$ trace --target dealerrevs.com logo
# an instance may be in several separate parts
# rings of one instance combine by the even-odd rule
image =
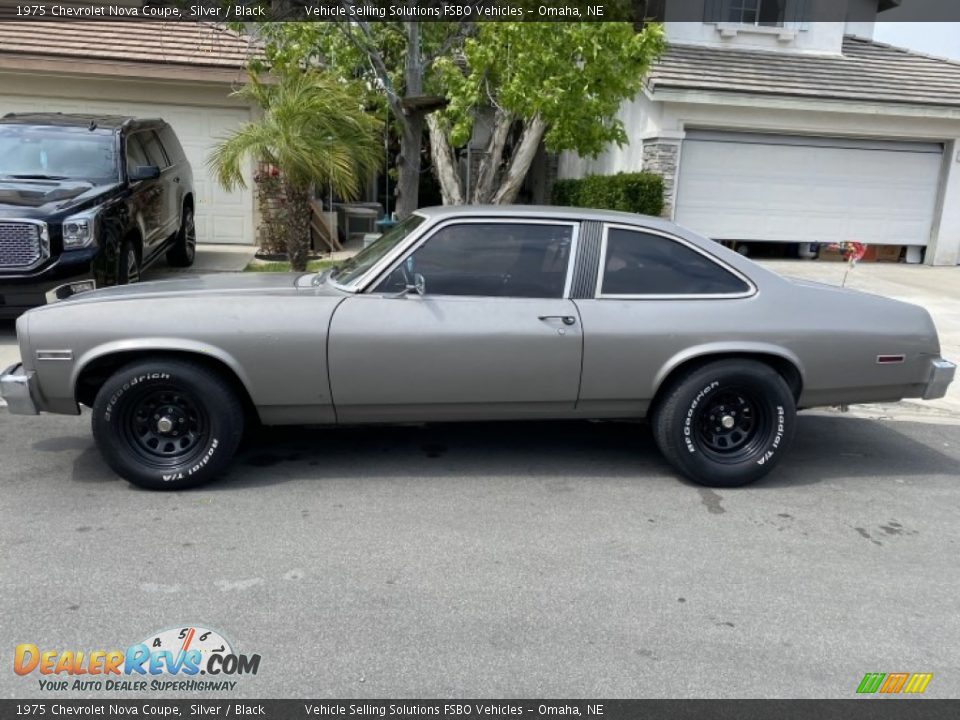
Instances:
[[[117,692],[164,691],[233,691],[237,684],[236,676],[257,675],[261,658],[259,654],[246,655],[237,653],[226,639],[216,631],[193,625],[161,631],[122,650],[65,650],[43,649],[32,643],[17,644],[14,654],[14,672],[21,676],[36,676],[41,691],[113,691]]]

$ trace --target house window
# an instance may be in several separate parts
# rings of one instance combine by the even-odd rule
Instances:
[[[784,25],[784,21],[786,0],[729,0],[729,5],[726,20],[733,23],[763,26],[780,27]]]

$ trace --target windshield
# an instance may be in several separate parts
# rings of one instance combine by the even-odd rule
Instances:
[[[425,221],[424,217],[414,214],[399,223],[357,254],[341,263],[330,271],[329,277],[340,285],[348,285],[357,280],[401,242],[415,229]]]
[[[46,126],[0,125],[0,178],[85,180],[100,183],[117,180],[119,176],[115,140],[113,133],[91,131],[86,128]]]

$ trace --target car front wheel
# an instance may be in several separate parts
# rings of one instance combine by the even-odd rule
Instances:
[[[794,435],[796,411],[793,393],[784,378],[773,368],[759,361],[733,359],[712,362],[683,376],[669,386],[657,407],[652,420],[655,439],[666,459],[683,474],[698,484],[715,487],[735,487],[749,484],[770,472],[786,453]]]
[[[120,476],[141,487],[160,490],[178,490],[202,484],[214,478],[226,468],[240,442],[244,423],[243,408],[232,387],[220,375],[201,365],[183,360],[168,359],[157,361],[137,361],[116,371],[100,389],[94,403],[92,417],[93,435],[104,460]]]

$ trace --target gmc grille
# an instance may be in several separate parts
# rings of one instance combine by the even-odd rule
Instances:
[[[41,235],[41,228],[38,224],[29,223],[0,221],[0,269],[16,269],[29,268],[38,263],[44,251]]]

